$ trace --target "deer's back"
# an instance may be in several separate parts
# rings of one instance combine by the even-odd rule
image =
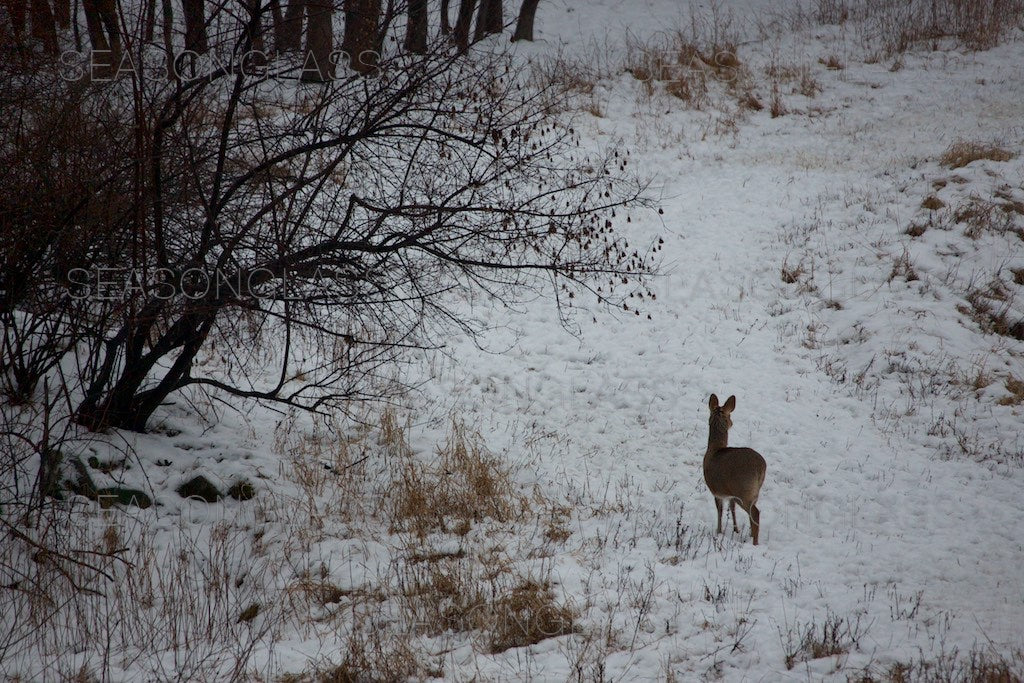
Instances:
[[[756,450],[743,447],[726,447],[707,454],[704,460],[704,474],[707,485],[713,494],[718,497],[733,497],[749,500],[756,499],[766,474],[766,461]]]

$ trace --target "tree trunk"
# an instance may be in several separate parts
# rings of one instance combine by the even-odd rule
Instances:
[[[97,0],[97,6],[104,31],[105,30],[110,51],[110,62],[113,70],[112,75],[115,73],[120,63],[122,51],[120,27],[117,13],[116,0]]]
[[[269,2],[271,13],[274,42],[273,44],[276,51],[283,51],[282,45],[285,41],[284,22],[280,0],[271,0]]]
[[[427,0],[409,0],[407,29],[405,39],[405,50],[415,54],[425,54],[427,50],[428,22],[427,7]]]
[[[56,28],[55,21],[47,0],[31,0],[31,35],[42,47],[44,52],[49,55],[56,55],[58,50]]]
[[[4,0],[3,5],[7,10],[11,25],[14,40],[17,45],[22,46],[24,40],[27,17],[28,13],[27,0]]]
[[[246,26],[246,30],[250,42],[247,49],[247,55],[243,56],[243,65],[248,68],[265,66],[266,62],[265,55],[266,53],[262,20],[262,13],[259,0],[246,0],[243,4],[249,15]]]
[[[345,0],[345,25],[342,46],[342,51],[347,55],[352,69],[360,73],[368,73],[374,71],[377,65],[378,54],[376,53],[380,12],[380,0]]]
[[[380,57],[384,52],[384,43],[391,25],[398,13],[395,4],[395,0],[387,0],[386,7],[383,13],[383,17],[379,20],[376,32],[376,38],[374,48],[378,63]]]
[[[172,0],[161,0],[162,23],[161,21],[164,48],[167,67],[167,78],[173,81],[177,80],[173,47],[173,24],[174,22]]]
[[[534,41],[534,26],[536,11],[539,4],[539,0],[523,0],[518,17],[516,26],[512,37],[512,41],[523,40]]]
[[[96,0],[97,7],[99,11],[99,15],[106,34],[109,46],[114,55],[119,59],[121,52],[121,35],[116,4],[116,0]]]
[[[488,35],[502,32],[503,26],[503,13],[502,0],[481,0],[478,12],[474,36],[474,42],[480,41]]]
[[[71,10],[71,15],[77,19],[71,23],[75,45],[75,50],[79,52],[83,52],[83,45],[81,40],[80,27],[80,23],[77,18],[79,14],[79,4],[78,0],[73,0],[73,6]]]
[[[449,35],[452,31],[449,13],[450,0],[441,0],[440,7],[440,24],[441,34],[445,36]]]
[[[91,59],[91,75],[100,78],[111,78],[120,62],[121,46],[120,37],[114,0],[83,0],[83,7],[93,52]]]
[[[282,23],[280,39],[277,47],[280,52],[296,51],[300,49],[302,33],[303,16],[305,12],[305,0],[289,0]]]
[[[150,43],[154,42],[155,26],[156,4],[156,0],[146,0],[144,20],[144,41]]]
[[[307,15],[306,46],[301,80],[305,82],[325,82],[334,78],[334,66],[331,60],[331,54],[333,50],[333,33],[332,29],[333,7],[331,0],[307,0]]]
[[[139,432],[145,431],[147,421],[153,412],[170,393],[179,388],[191,367],[192,361],[207,338],[217,313],[216,309],[186,311],[145,353],[143,346],[153,327],[153,322],[145,317],[132,319],[107,344],[105,362],[75,413],[75,421],[93,431],[111,428],[119,428]],[[174,362],[155,387],[139,391],[158,362],[176,350],[180,349]],[[112,360],[116,355],[124,359],[115,381]]]
[[[206,26],[204,0],[182,0],[183,11],[185,26],[185,37],[184,42],[186,50],[199,54],[205,54],[208,50],[208,40]]]
[[[107,41],[99,11],[97,4],[98,0],[83,0],[83,7],[91,46],[94,52],[109,52],[110,47]]]
[[[144,433],[149,418],[159,405],[173,392],[181,388],[189,376],[193,361],[209,335],[216,316],[213,312],[191,321],[195,327],[190,332],[172,366],[156,386],[140,393],[133,397],[131,420],[131,430]]]
[[[54,7],[54,13],[57,24],[61,29],[67,29],[70,27],[71,11],[70,0],[55,0]]]
[[[458,14],[453,33],[453,38],[456,45],[460,52],[464,52],[468,49],[470,25],[472,20],[473,11],[475,7],[475,0],[460,0]]]

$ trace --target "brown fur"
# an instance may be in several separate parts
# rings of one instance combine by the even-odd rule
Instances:
[[[738,533],[735,508],[737,500],[750,518],[753,545],[758,545],[760,512],[756,505],[766,474],[766,462],[759,453],[749,448],[728,448],[728,430],[732,426],[731,413],[735,409],[736,399],[732,395],[721,407],[716,395],[712,394],[709,400],[710,417],[708,447],[703,460],[704,477],[709,489],[715,498],[718,520],[717,532],[722,534],[722,517],[724,501],[729,501],[734,531]]]

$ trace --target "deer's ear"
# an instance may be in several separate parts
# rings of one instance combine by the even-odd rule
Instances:
[[[709,401],[709,408],[712,410],[716,410],[719,406],[719,400],[716,394],[711,394]]]
[[[735,408],[736,403],[736,399],[734,395],[729,397],[726,402],[723,409],[727,412],[732,412]]]

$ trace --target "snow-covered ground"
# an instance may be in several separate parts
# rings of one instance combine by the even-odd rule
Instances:
[[[394,599],[360,600],[355,596],[388,591],[426,554],[446,554],[478,571],[499,555],[514,575],[546,578],[557,601],[577,610],[576,633],[490,655],[470,633],[415,635],[416,659],[451,680],[655,680],[660,679],[795,680],[837,678],[979,650],[1004,658],[1024,650],[1023,399],[1011,389],[1024,375],[1024,341],[992,330],[971,313],[970,291],[981,289],[1012,324],[1024,314],[1024,168],[1024,40],[976,53],[948,44],[876,60],[856,26],[819,26],[771,3],[732,3],[731,25],[761,111],[742,109],[722,84],[713,84],[700,110],[691,108],[656,84],[652,91],[630,74],[600,68],[626,60],[625,38],[648,45],[666,31],[693,26],[684,2],[541,2],[537,43],[517,48],[535,61],[558,52],[596,65],[592,91],[581,92],[577,129],[594,148],[617,144],[651,185],[664,213],[635,209],[621,226],[638,242],[664,238],[660,275],[641,316],[579,303],[576,335],[562,327],[553,300],[541,297],[516,311],[475,303],[473,313],[492,327],[480,347],[462,339],[410,368],[405,379],[420,387],[396,411],[414,457],[429,462],[453,417],[480,434],[488,450],[507,461],[523,494],[545,501],[533,524],[489,522],[467,534],[435,533],[418,540],[378,523],[351,524],[353,505],[371,519],[376,503],[345,501],[328,477],[307,516],[289,454],[308,425],[299,418],[285,435],[281,416],[256,408],[246,420],[228,411],[209,429],[185,408],[166,408],[155,434],[132,438],[141,457],[175,464],[147,472],[157,496],[199,471],[230,485],[236,475],[256,482],[253,502],[163,506],[147,527],[158,550],[188,541],[203,549],[235,548],[234,568],[279,591],[311,573],[344,593],[304,622],[258,635],[248,670],[267,678],[340,662],[350,647],[354,622],[386,624],[397,614]],[[710,394],[738,397],[729,443],[757,448],[769,463],[761,498],[761,545],[752,547],[743,513],[740,534],[714,535],[715,509],[701,473]],[[940,157],[957,141],[995,144],[1015,156],[951,169]],[[343,456],[358,461],[362,491],[389,497],[377,477],[389,458],[373,447]],[[830,627],[839,653],[813,658],[799,646],[807,633],[828,641]],[[253,538],[216,545],[213,520],[226,518]],[[131,679],[157,670],[143,658],[111,665],[112,677]],[[385,440],[375,425],[365,432],[342,426],[356,449]],[[991,206],[994,217],[972,231],[972,201]],[[315,451],[320,460],[338,456],[332,436],[320,436]],[[321,525],[309,539],[294,531],[316,517]],[[100,670],[99,656],[85,651],[75,660]],[[181,671],[173,655],[165,654],[162,672]],[[921,207],[934,194],[943,207]],[[772,117],[773,97],[786,113]],[[695,7],[707,26],[711,10]]]
[[[714,119],[723,113],[685,111],[667,94],[645,101],[628,75],[596,87],[603,116],[586,118],[597,140],[622,139],[663,195],[661,225],[649,229],[666,237],[664,268],[649,321],[597,313],[597,322],[584,321],[580,340],[561,332],[551,307],[539,306],[511,319],[500,311],[493,320],[519,328],[512,350],[491,356],[465,346],[453,354],[459,362],[434,376],[443,387],[430,401],[452,396],[496,447],[508,422],[524,422],[559,439],[560,447],[537,463],[539,480],[552,491],[628,489],[628,509],[620,515],[575,520],[574,533],[554,561],[566,597],[586,595],[598,586],[650,585],[652,603],[630,651],[609,654],[607,674],[628,679],[719,671],[731,679],[817,678],[837,668],[842,679],[857,668],[985,645],[1005,653],[1024,646],[1024,535],[1016,521],[1021,517],[1022,407],[1000,404],[1005,378],[1024,375],[1020,340],[984,332],[959,310],[971,282],[982,286],[1001,267],[1009,292],[1021,293],[1009,270],[1024,267],[1024,240],[1012,229],[964,238],[962,225],[919,206],[933,192],[951,207],[1002,191],[1020,201],[1024,192],[1024,164],[983,160],[952,171],[938,159],[957,140],[999,143],[1019,156],[1024,140],[1024,79],[1019,42],[977,54],[954,50],[908,54],[895,72],[891,62],[856,63],[856,43],[833,26],[741,47],[740,57],[756,71],[776,63],[808,68],[822,90],[809,99],[782,84],[787,115],[772,119],[767,110],[746,115],[734,130],[715,135]],[[769,474],[762,493],[762,547],[742,545],[747,533],[682,560],[671,545],[678,521],[695,535],[714,528],[714,509],[699,468],[707,439],[707,398],[711,392],[739,399],[730,443],[751,445],[767,456]],[[864,632],[849,655],[785,668],[786,634],[797,624],[825,621],[829,611],[858,621]],[[629,26],[638,33],[673,22],[667,2]],[[962,397],[955,380],[970,384],[980,364],[992,378],[977,396]],[[891,278],[894,262],[906,253],[919,279]],[[615,590],[587,612],[594,621],[615,604]],[[563,10],[566,18],[582,13],[552,2],[539,24]],[[537,654],[536,669],[566,674],[557,664]],[[903,233],[910,225],[937,223],[915,239]],[[831,71],[817,61],[838,54],[845,68]],[[787,285],[780,271],[799,266],[804,273]],[[1020,231],[1024,216],[999,209]],[[921,596],[912,618],[900,605]],[[1024,318],[1019,302],[1009,308],[1011,320]]]

